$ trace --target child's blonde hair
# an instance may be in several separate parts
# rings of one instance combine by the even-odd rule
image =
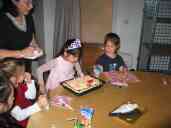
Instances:
[[[8,76],[9,77],[10,77],[14,76],[17,70],[17,67],[20,66],[24,66],[24,62],[21,60],[13,59],[9,58],[11,59],[6,59],[2,61],[0,65],[2,71],[3,69],[4,73],[5,71]]]
[[[0,70],[0,93],[1,91],[0,96],[0,103],[7,103],[8,101],[8,99],[12,91],[12,88],[13,84],[12,84],[7,76],[7,75],[4,71]],[[1,109],[0,112],[1,114]]]

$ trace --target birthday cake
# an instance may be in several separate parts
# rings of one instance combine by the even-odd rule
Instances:
[[[69,80],[64,82],[63,85],[71,89],[76,92],[82,92],[93,88],[101,85],[101,81],[95,78],[88,75],[85,76],[80,78]]]

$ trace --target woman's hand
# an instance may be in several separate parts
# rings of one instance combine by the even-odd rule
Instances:
[[[31,47],[35,48],[33,49],[39,52],[43,51],[42,50],[37,43],[36,38],[35,40],[35,35],[33,33],[33,37],[32,40],[30,44],[30,48]]]
[[[36,52],[41,52],[43,50],[39,47],[34,47],[34,50],[38,51]]]
[[[24,57],[28,57],[33,56],[34,50],[36,50],[32,47],[28,47],[24,49],[21,51],[21,53],[23,56]]]

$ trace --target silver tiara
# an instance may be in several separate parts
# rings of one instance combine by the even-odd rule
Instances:
[[[69,50],[78,49],[76,48],[81,48],[82,46],[81,47],[81,43],[80,39],[75,39],[67,49]]]

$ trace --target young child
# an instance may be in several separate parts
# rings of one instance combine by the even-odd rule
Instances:
[[[14,97],[14,91],[12,83],[11,83],[6,74],[6,73],[0,70],[0,128],[23,128],[17,124],[15,119],[10,115],[10,112],[9,112],[13,105]]]
[[[120,47],[120,38],[117,34],[113,33],[107,33],[104,40],[104,54],[99,57],[96,62],[96,66],[101,66],[103,71],[101,72],[106,72],[115,70],[116,71],[122,71],[120,72],[124,71],[126,66],[121,56],[117,54],[118,51]]]
[[[41,110],[41,108],[44,108],[48,104],[45,96],[40,96],[38,100],[38,102],[34,103],[33,100],[35,100],[36,96],[36,89],[35,85],[34,80],[31,80],[31,76],[29,73],[25,72],[25,69],[24,62],[20,60],[10,59],[6,59],[1,65],[1,69],[8,74],[9,77],[14,86],[15,90],[15,95],[14,93],[15,98],[14,107],[11,111],[11,115],[16,119],[19,125],[25,128],[27,125],[28,117],[37,112]]]
[[[43,78],[43,73],[47,71],[51,71],[50,72],[49,76],[47,80],[46,87],[47,90],[51,90],[57,87],[62,82],[66,80],[74,78],[75,73],[77,72],[78,76],[81,77],[83,76],[82,69],[81,71],[80,65],[78,61],[80,57],[81,51],[81,41],[78,39],[71,39],[67,40],[61,52],[60,56],[48,62],[47,63],[40,66],[37,71],[38,77],[38,82],[41,87],[45,87],[45,84]],[[42,89],[42,93],[44,91],[45,93],[45,88],[44,90]]]

